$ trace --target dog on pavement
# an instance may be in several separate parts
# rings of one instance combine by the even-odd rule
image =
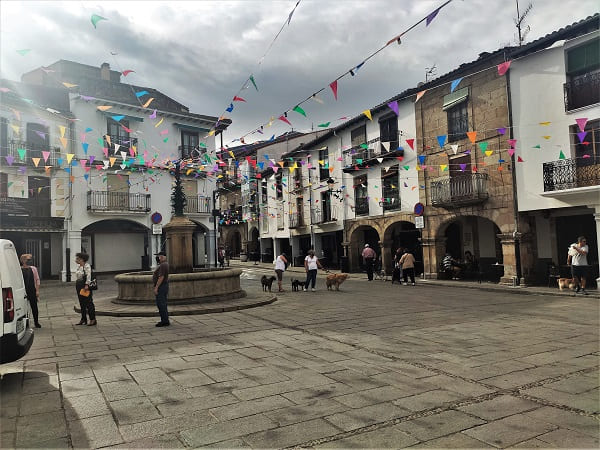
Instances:
[[[558,286],[561,291],[565,289],[563,288],[569,288],[567,289],[573,290],[576,286],[575,280],[571,278],[559,278],[558,281]]]
[[[304,283],[297,279],[294,279],[291,284],[292,284],[292,290],[293,292],[297,292],[301,289],[299,288],[304,285]]]
[[[335,290],[338,291],[341,284],[347,279],[348,275],[349,274],[343,273],[339,274],[331,274],[327,275],[326,280],[327,291],[328,290],[333,290],[333,287],[335,287]]]
[[[266,291],[271,292],[273,282],[277,279],[276,278],[275,276],[268,277],[264,274],[261,279],[262,288],[266,293]]]

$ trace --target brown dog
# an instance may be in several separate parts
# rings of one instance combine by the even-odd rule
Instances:
[[[565,288],[567,288],[573,290],[576,286],[574,279],[570,278],[559,278],[558,281],[558,286],[561,291]]]
[[[331,274],[327,275],[326,280],[326,285],[328,290],[333,290],[332,287],[335,286],[335,290],[338,291],[341,284],[347,279],[348,275],[349,274],[343,273],[339,274]]]

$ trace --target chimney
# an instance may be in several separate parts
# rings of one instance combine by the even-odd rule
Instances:
[[[110,81],[110,67],[109,63],[105,62],[100,66],[100,73],[101,79],[105,80]]]

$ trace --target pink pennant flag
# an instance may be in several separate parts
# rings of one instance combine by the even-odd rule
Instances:
[[[580,131],[583,132],[587,123],[588,119],[586,118],[579,118],[574,120],[576,121],[576,122],[579,127]]]
[[[85,170],[85,167],[88,161],[84,159],[85,160],[81,160],[79,161],[83,169],[84,168]]]
[[[125,76],[125,78],[128,74],[133,73],[136,71],[127,69],[122,72],[123,76]]]
[[[278,118],[278,119],[290,125],[291,127],[292,125],[284,115],[283,115]]]
[[[42,151],[42,155],[45,163],[48,159],[50,155],[50,152],[48,151]]]
[[[514,148],[517,141],[518,140],[513,139],[509,139],[508,141],[507,139],[508,144],[513,148]]]
[[[335,100],[337,100],[337,80],[329,84],[330,87],[333,93]]]
[[[108,149],[109,148],[105,147],[102,149],[105,156],[106,157],[108,157]]]
[[[158,134],[163,135],[168,134],[168,129],[164,129],[166,130],[163,130]]]
[[[95,166],[98,171],[102,170],[103,166],[102,164],[98,164]]]
[[[512,148],[507,150],[508,154],[512,157],[514,155],[515,151],[515,150],[516,149]]]
[[[508,70],[510,66],[512,61],[507,61],[503,63],[502,63],[497,66],[498,74],[501,76],[503,76]]]

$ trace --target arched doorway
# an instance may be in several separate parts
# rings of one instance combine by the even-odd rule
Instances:
[[[117,219],[109,219],[95,222],[83,228],[81,234],[82,250],[90,254],[90,261],[95,271],[100,272],[115,272],[135,270],[146,270],[150,268],[149,243],[149,229],[143,225],[134,221]],[[72,255],[80,250],[72,250]]]
[[[248,253],[250,260],[257,261],[260,259],[260,255],[261,251],[260,246],[260,237],[259,233],[258,228],[252,227],[249,234]]]
[[[421,235],[420,230],[416,229],[415,224],[407,221],[399,221],[389,225],[384,234],[384,242],[389,243],[389,254],[385,257],[386,265],[386,269],[390,274],[393,269],[393,258],[398,248],[407,249],[414,255],[416,261],[415,274],[420,275],[423,270],[423,253],[421,243]]]
[[[230,257],[239,257],[241,252],[241,233],[236,230],[229,234],[226,246],[226,250],[228,250]]]
[[[378,259],[381,257],[380,244],[379,246],[380,238],[378,231],[373,227],[366,225],[361,225],[352,232],[350,239],[350,270],[353,272],[364,271],[364,263],[362,258],[362,254],[365,244],[369,244],[370,247],[374,249],[377,255]]]

